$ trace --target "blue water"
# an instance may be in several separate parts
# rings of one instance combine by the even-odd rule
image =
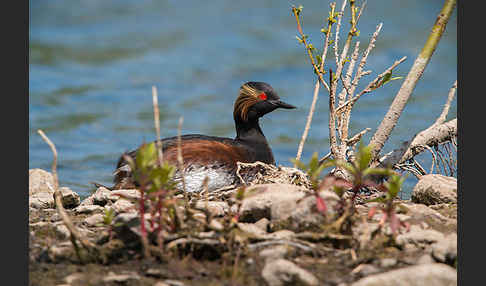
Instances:
[[[183,134],[194,133],[231,137],[235,136],[231,109],[239,87],[245,81],[264,81],[270,83],[284,101],[297,106],[297,110],[278,110],[262,119],[262,128],[273,149],[277,164],[291,166],[290,158],[295,157],[312,99],[315,78],[303,47],[296,41],[297,29],[290,5],[303,5],[303,27],[314,46],[321,48],[323,37],[320,31],[327,16],[329,2],[325,1],[139,1],[68,1],[29,1],[29,167],[50,170],[52,155],[49,148],[35,130],[41,128],[56,145],[59,154],[58,171],[61,185],[70,187],[84,197],[93,189],[91,181],[111,185],[111,174],[121,153],[155,139],[151,87],[157,86],[161,113],[161,137],[176,136],[179,117],[184,116]],[[383,28],[366,66],[373,73],[363,79],[360,88],[404,55],[409,58],[395,70],[394,75],[405,76],[423,45],[442,6],[442,1],[384,1],[369,1],[359,24],[361,47],[365,48],[377,25],[383,21]],[[389,151],[435,121],[441,111],[449,90],[457,75],[457,19],[455,11],[436,51],[383,151]],[[368,142],[403,81],[395,81],[359,100],[352,114],[351,135],[367,127],[373,128],[363,139]],[[307,161],[314,152],[325,155],[329,148],[327,94],[321,91],[309,135],[304,147],[303,160]],[[404,191],[408,195],[416,180],[409,175]],[[456,117],[456,100],[454,100],[448,119]],[[422,158],[427,171],[430,166],[430,155]],[[328,63],[335,62],[332,51],[328,56]]]

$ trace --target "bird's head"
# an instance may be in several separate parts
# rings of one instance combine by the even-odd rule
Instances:
[[[243,122],[253,121],[278,108],[293,109],[297,107],[286,103],[280,100],[279,96],[277,94],[269,84],[262,82],[248,82],[240,86],[239,95],[234,104],[234,118]]]

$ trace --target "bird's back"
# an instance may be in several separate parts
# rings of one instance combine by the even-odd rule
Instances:
[[[253,162],[258,160],[257,155],[257,151],[250,145],[240,141],[228,138],[195,134],[181,136],[181,147],[187,191],[199,191],[203,188],[202,183],[206,176],[209,178],[208,189],[213,190],[235,183],[237,162]],[[131,169],[123,155],[117,163],[117,168],[114,179],[115,185],[112,189],[120,189],[137,187],[131,176]],[[175,166],[178,166],[177,156],[178,152],[178,142],[177,137],[169,137],[161,140],[164,160]],[[125,153],[125,155],[135,158],[137,150]],[[174,178],[180,181],[181,173],[178,168]]]

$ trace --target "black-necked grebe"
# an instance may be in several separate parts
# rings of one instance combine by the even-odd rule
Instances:
[[[271,86],[263,82],[247,82],[240,87],[239,94],[235,102],[233,115],[236,129],[236,135],[235,139],[194,134],[181,136],[181,145],[185,176],[186,192],[200,192],[203,188],[203,179],[208,176],[208,190],[212,191],[233,184],[237,181],[236,172],[238,162],[250,163],[260,161],[269,164],[275,164],[272,151],[259,125],[259,118],[278,108],[292,109],[296,107],[282,102]],[[133,181],[128,163],[122,156],[118,162],[114,180],[115,186],[111,189],[124,189],[137,187],[138,183]],[[163,160],[177,166],[177,136],[162,139]],[[138,149],[124,154],[134,158]],[[175,179],[180,181],[178,187],[181,187],[180,178],[180,172],[176,170]]]

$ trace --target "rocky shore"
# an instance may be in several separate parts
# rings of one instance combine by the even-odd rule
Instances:
[[[53,177],[49,172],[39,169],[29,169],[29,277],[30,285],[215,285],[354,285],[457,285],[457,179],[438,175],[424,175],[414,188],[411,200],[396,201],[397,217],[408,225],[393,235],[389,225],[379,226],[384,214],[378,213],[369,217],[370,209],[380,204],[376,202],[358,203],[347,233],[330,232],[326,227],[338,219],[332,208],[340,199],[333,191],[325,190],[318,195],[327,203],[327,212],[325,216],[316,209],[316,196],[312,195],[303,173],[296,169],[279,167],[272,169],[275,174],[269,176],[258,169],[250,185],[246,189],[244,198],[238,198],[238,189],[229,187],[225,190],[199,198],[193,196],[188,204],[179,206],[181,231],[163,233],[163,247],[153,251],[152,258],[143,258],[139,234],[141,224],[137,210],[138,190],[124,190],[110,191],[102,187],[83,200],[69,188],[60,186],[63,206],[79,232],[99,248],[98,257],[78,254],[72,243],[69,231],[55,207],[53,192],[46,184],[53,184]],[[189,205],[193,211],[189,222],[184,208]],[[153,229],[146,214],[146,229]]]

